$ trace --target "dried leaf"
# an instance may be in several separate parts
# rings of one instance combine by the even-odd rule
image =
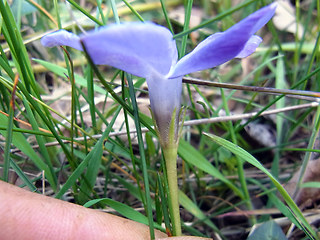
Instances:
[[[277,7],[275,15],[272,20],[275,26],[280,30],[286,31],[295,34],[293,35],[298,35],[298,38],[301,39],[303,34],[304,30],[303,26],[300,24],[297,25],[297,21],[295,13],[295,9],[290,2],[291,1],[285,0],[278,0],[278,7]]]
[[[299,168],[292,178],[285,186],[285,188],[287,191],[294,199],[297,204],[298,205],[303,208],[309,206],[316,201],[320,199],[320,188],[300,188],[297,193],[295,193],[301,169]],[[317,160],[313,160],[309,161],[304,175],[303,182],[303,183],[310,182],[320,182],[320,159],[315,159]]]

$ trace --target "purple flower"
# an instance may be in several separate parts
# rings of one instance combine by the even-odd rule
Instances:
[[[176,111],[175,126],[176,131],[175,138],[177,141],[179,114],[181,103],[182,81],[183,76],[190,73],[214,67],[224,63],[234,58],[244,58],[254,52],[261,42],[262,39],[254,34],[270,20],[275,12],[276,4],[273,3],[255,12],[247,17],[224,32],[217,33],[210,36],[199,44],[193,51],[186,55],[178,61],[176,44],[170,31],[164,27],[151,23],[127,23],[116,25],[110,25],[99,30],[88,33],[79,37],[64,30],[58,31],[47,35],[42,38],[41,42],[44,46],[51,47],[61,45],[66,45],[82,51],[81,41],[83,43],[88,53],[95,64],[104,65],[109,65],[127,72],[136,76],[146,78],[149,89],[150,102],[152,111],[163,143],[168,141],[169,128],[173,112]]]

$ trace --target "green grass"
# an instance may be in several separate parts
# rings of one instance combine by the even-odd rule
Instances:
[[[154,21],[169,28],[173,33],[179,49],[179,57],[183,56],[208,35],[217,31],[222,31],[271,1],[248,0],[234,6],[232,1],[111,1],[87,1],[86,6],[79,5],[78,1],[39,1],[37,5],[30,1],[17,1],[11,6],[0,0],[2,42],[0,46],[0,120],[1,148],[4,153],[0,165],[2,171],[1,180],[8,181],[15,172],[22,182],[21,187],[28,186],[31,191],[43,191],[38,186],[43,179],[47,190],[52,190],[56,198],[65,199],[67,195],[71,195],[75,203],[96,208],[111,207],[120,215],[150,225],[152,238],[154,228],[163,230],[162,223],[171,231],[167,198],[168,189],[164,166],[160,148],[149,112],[147,92],[144,87],[144,80],[108,67],[95,67],[84,53],[69,48],[65,51],[59,48],[48,49],[41,46],[39,40],[44,33],[64,27],[76,33],[116,22],[135,21]],[[178,162],[179,194],[184,234],[212,237],[217,233],[223,239],[230,239],[238,234],[238,229],[251,229],[254,224],[285,216],[299,229],[291,234],[289,239],[301,236],[317,240],[317,227],[304,216],[305,209],[299,209],[283,186],[295,172],[300,172],[297,191],[305,187],[318,188],[319,183],[312,179],[306,184],[302,180],[307,170],[308,162],[312,161],[320,124],[318,106],[279,113],[274,119],[254,117],[240,121],[226,121],[185,126],[178,151],[179,157]],[[184,83],[183,104],[187,109],[186,120],[214,118],[224,111],[226,116],[255,111],[262,113],[273,108],[280,108],[307,103],[318,99],[299,91],[320,92],[319,55],[320,6],[318,0],[313,0],[306,3],[297,2],[295,23],[303,25],[301,37],[278,28],[271,21],[258,34],[264,38],[261,48],[246,60],[233,60],[222,66],[191,75],[198,79],[249,86],[296,90],[290,98],[287,91],[273,94],[245,89],[232,90],[225,88]],[[259,145],[243,130],[255,126],[257,120],[269,123],[274,132],[274,144],[270,146]],[[171,17],[177,5],[184,7],[183,23]],[[189,26],[194,23],[192,8],[197,8],[202,12],[201,23]],[[70,106],[70,110],[63,112],[55,107],[61,104]],[[236,215],[243,211],[242,224],[238,224]],[[279,214],[268,214],[267,210],[278,208]],[[57,92],[61,84],[67,84],[62,93]],[[33,177],[44,172],[45,179]],[[265,213],[255,214],[255,210],[265,210]],[[242,239],[246,239],[248,232],[244,232]],[[279,200],[279,193],[285,201]]]

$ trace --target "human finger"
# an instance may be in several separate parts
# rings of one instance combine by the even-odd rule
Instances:
[[[85,208],[81,206],[27,191],[7,183],[0,181],[0,240],[7,240],[15,239],[26,240],[42,239],[51,240],[74,239],[81,240],[94,239],[113,240],[124,239],[141,240],[149,239],[149,229],[146,225],[96,210]],[[167,237],[163,232],[156,231],[156,238]]]

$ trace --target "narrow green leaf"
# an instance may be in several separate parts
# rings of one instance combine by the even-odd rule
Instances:
[[[97,127],[95,111],[95,101],[94,97],[95,85],[93,79],[93,73],[92,69],[90,65],[89,64],[86,68],[86,76],[87,88],[87,92],[88,96],[87,101],[89,105],[90,114],[92,123],[92,128],[93,128],[95,133],[96,133]],[[75,73],[75,79],[76,83],[79,82],[79,78],[78,81]],[[105,93],[104,95],[106,95]]]
[[[301,184],[301,188],[320,188],[320,182],[315,182],[309,181],[311,182],[305,182]]]
[[[75,184],[77,180],[81,175],[87,167],[90,161],[95,161],[94,157],[96,157],[102,152],[103,144],[104,141],[107,137],[112,129],[113,124],[110,124],[103,133],[101,137],[94,147],[91,151],[72,173],[61,189],[56,196],[56,198],[61,198],[69,188]],[[89,191],[84,190],[87,188],[91,190],[96,178],[95,177],[97,174],[97,169],[95,169],[100,167],[99,163],[98,166],[93,166],[94,163],[90,164],[90,169],[95,172],[93,173],[87,172],[86,176],[84,181],[88,181],[89,178],[90,180],[89,185],[91,185],[91,187],[86,185],[82,185],[82,191],[87,192]],[[120,112],[121,108],[119,107],[117,111],[117,114],[115,114],[113,121],[114,122],[116,118],[118,113]],[[100,161],[101,157],[100,159],[97,159]]]
[[[172,230],[170,222],[168,207],[168,203],[166,193],[164,190],[164,186],[163,178],[161,178],[160,174],[157,174],[157,183],[159,195],[161,201],[161,205],[163,218],[167,231],[169,230],[172,234]]]
[[[136,198],[141,201],[141,196],[140,192],[138,188],[135,184],[133,184],[126,179],[125,179],[121,177],[116,174],[111,173],[112,177],[113,177],[119,181],[119,183],[120,183],[124,186],[126,190]]]
[[[187,142],[181,139],[179,144],[178,153],[179,155],[183,160],[209,174],[217,178],[223,182],[234,191],[237,195],[242,197],[242,192],[230,181],[217,169],[200,153],[192,146]]]
[[[202,221],[207,225],[212,228],[215,232],[219,232],[219,230],[215,225],[202,211],[186,194],[181,191],[178,192],[179,198],[179,202],[183,207],[197,218]]]
[[[99,199],[96,199],[89,201],[85,204],[83,206],[88,208],[95,204],[99,203],[103,203],[109,206],[125,217],[134,221],[142,223],[148,225],[148,218],[141,213],[135,210],[129,206],[111,199],[107,198],[103,198]],[[153,222],[154,225],[157,229],[164,230],[161,226],[156,223]]]
[[[181,37],[199,29],[206,27],[208,26],[206,25],[212,24],[212,23],[222,19],[227,16],[247,6],[256,1],[257,0],[248,0],[250,1],[245,1],[244,3],[236,5],[236,7],[232,8],[231,9],[224,12],[211,19],[206,20],[204,21],[200,24],[194,27],[175,35],[174,38],[176,38]]]
[[[77,3],[73,0],[67,0],[70,4],[81,12],[90,19],[97,24],[101,26],[103,25],[103,23],[94,17],[88,12]]]
[[[52,176],[51,172],[48,167],[34,150],[21,132],[13,132],[12,135],[12,144],[22,151],[23,153],[27,155],[30,159],[41,171],[45,171],[45,175],[50,185],[54,188],[56,187],[54,179],[54,176]],[[4,124],[8,124],[8,120],[9,121],[7,117],[1,114],[0,115],[0,121]],[[4,136],[6,136],[7,132],[7,130],[0,130],[0,133]]]
[[[305,233],[312,239],[318,239],[317,235],[293,200],[289,195],[285,189],[283,187],[271,173],[265,168],[264,168],[262,164],[251,155],[247,152],[238,146],[224,139],[217,136],[211,134],[205,133],[207,136],[218,144],[222,146],[230,151],[234,154],[256,167],[267,175],[278,190],[293,213],[299,220],[306,229]]]
[[[248,240],[287,240],[287,238],[283,232],[280,226],[274,221],[267,221],[269,222],[265,222],[258,227],[251,233],[247,239]]]
[[[57,183],[57,179],[55,175],[54,170],[52,163],[52,159],[50,157],[46,146],[45,145],[45,140],[43,136],[39,135],[35,135],[36,138],[38,143],[41,154],[41,155],[44,159],[50,171],[52,176],[54,177],[55,185],[56,187]],[[38,131],[39,131],[39,128],[38,123],[33,113],[29,104],[25,98],[23,96],[23,100],[24,104],[27,114],[28,119],[31,124],[33,130]],[[52,188],[55,190],[56,190],[56,188]]]
[[[174,32],[171,22],[169,15],[166,8],[165,0],[160,0],[162,9],[162,11],[166,20],[167,25],[172,34],[174,34]]]
[[[191,14],[193,2],[193,0],[187,0],[187,2],[185,8],[185,17],[184,21],[183,32],[187,31],[189,29]],[[180,49],[179,56],[180,58],[184,56],[185,54],[187,42],[188,36],[187,34],[182,37],[181,47]]]
[[[154,237],[154,232],[152,208],[152,203],[150,193],[149,177],[147,165],[145,155],[144,145],[142,136],[140,119],[139,116],[139,111],[137,103],[136,98],[134,87],[131,76],[128,75],[127,78],[129,86],[129,92],[133,108],[133,113],[135,125],[137,133],[137,137],[138,141],[142,172],[145,189],[145,194],[146,204],[145,202],[146,213],[148,217],[149,228],[150,232],[150,238],[153,239]]]
[[[12,160],[10,161],[10,165],[14,171],[20,178],[24,183],[25,185],[29,187],[30,191],[35,192],[37,191],[37,189],[29,179],[19,166]]]
[[[4,158],[3,177],[3,181],[8,182],[9,178],[9,173],[10,159],[11,161],[10,155],[11,147],[13,132],[12,130],[13,126],[13,117],[14,111],[12,107],[13,106],[10,106],[9,111],[9,115],[7,123],[8,124],[7,133],[8,134],[4,135],[6,137],[4,154]]]
[[[284,62],[283,58],[279,58],[277,62],[276,73],[275,72],[276,78],[276,86],[274,86],[278,89],[287,89],[285,75],[285,69]],[[279,144],[282,142],[284,129],[283,130],[284,124],[284,117],[278,114],[276,116],[277,140],[277,144]],[[271,170],[272,174],[277,178],[278,178],[279,172],[279,163],[281,155],[281,149],[277,148],[276,147],[274,161],[273,159]],[[285,107],[285,100],[286,99],[282,98],[276,102],[276,108],[279,109]]]
[[[143,18],[134,8],[127,0],[122,0],[131,11],[141,22],[144,22],[144,19]]]
[[[32,60],[40,64],[50,71],[56,74],[61,77],[65,78],[68,74],[68,70],[65,68],[49,62],[42,60],[38,59],[34,59]],[[87,79],[84,78],[77,74],[75,74],[74,73],[76,85],[77,84],[83,87],[88,87],[88,84]],[[107,93],[104,89],[95,84],[94,85],[94,91],[98,93],[100,93],[106,95]],[[91,91],[90,92],[91,94]]]

